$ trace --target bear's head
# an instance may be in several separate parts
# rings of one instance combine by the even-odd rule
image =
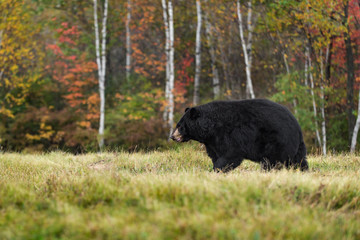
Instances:
[[[185,112],[183,116],[177,124],[175,129],[172,135],[171,134],[171,139],[178,142],[186,142],[190,140],[195,140],[200,142],[204,142],[204,140],[208,137],[210,124],[209,119],[207,119],[203,111],[198,108],[195,107],[191,108],[186,108]]]

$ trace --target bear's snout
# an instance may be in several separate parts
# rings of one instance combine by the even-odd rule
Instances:
[[[171,139],[175,141],[180,142],[183,140],[183,136],[182,136],[177,128],[176,128],[174,132],[171,136]]]

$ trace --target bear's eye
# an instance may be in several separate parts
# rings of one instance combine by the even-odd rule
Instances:
[[[180,132],[185,133],[186,127],[187,126],[182,125],[184,126],[180,126],[180,130],[179,128]]]

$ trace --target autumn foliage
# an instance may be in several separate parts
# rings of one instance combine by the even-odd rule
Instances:
[[[99,91],[95,50],[94,22],[92,1],[14,0],[1,0],[0,5],[0,149],[34,151],[60,149],[74,152],[97,151],[99,120]],[[252,1],[252,15],[256,22],[252,42],[253,63],[251,74],[256,97],[270,98],[287,106],[297,117],[303,129],[308,149],[315,151],[322,147],[316,134],[324,125],[326,132],[327,148],[336,151],[346,151],[349,147],[349,139],[357,116],[358,94],[360,79],[360,1],[352,0],[264,1]],[[106,67],[105,146],[112,149],[151,149],[167,146],[168,129],[163,121],[163,112],[168,104],[165,97],[166,65],[164,20],[161,1],[127,0],[118,1],[110,0],[106,44]],[[212,75],[215,68],[218,72],[220,81],[220,100],[246,99],[246,80],[245,65],[239,33],[239,23],[236,11],[236,1],[223,1],[209,0],[201,2],[203,17],[211,26],[211,41],[208,41],[205,22],[201,29],[201,53],[200,100],[205,103],[214,99]],[[195,1],[173,1],[174,11],[175,84],[173,92],[175,103],[175,122],[193,101],[195,66],[195,44],[197,17]],[[125,65],[127,4],[131,4],[131,19],[129,23],[131,46],[130,76],[126,78]],[[248,15],[249,1],[240,1],[244,19]],[[354,70],[354,81],[351,80],[351,65]],[[98,13],[102,12],[100,3]]]

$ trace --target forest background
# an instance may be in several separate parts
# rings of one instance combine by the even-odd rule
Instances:
[[[76,153],[96,151],[100,148],[133,150],[140,149],[159,149],[171,147],[167,140],[175,121],[180,118],[185,108],[215,100],[230,100],[256,98],[268,98],[285,105],[293,112],[302,127],[306,143],[310,151],[325,154],[332,152],[355,151],[360,121],[359,115],[360,49],[360,0],[279,0],[275,1],[153,0],[0,0],[0,151],[46,151],[59,149]]]

